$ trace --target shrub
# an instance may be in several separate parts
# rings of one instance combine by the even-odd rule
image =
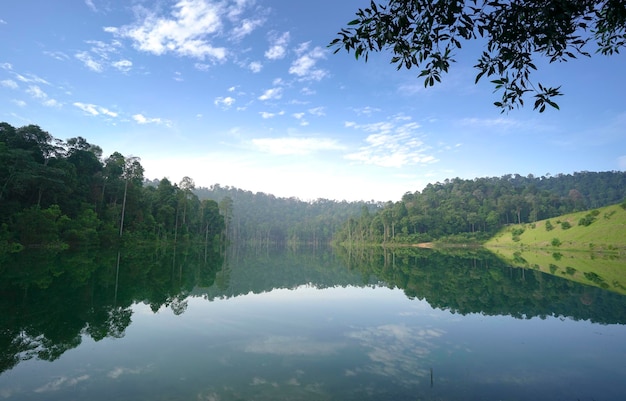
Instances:
[[[549,219],[548,221],[547,219],[545,226],[546,231],[550,231],[554,229],[554,227]]]
[[[551,245],[557,247],[561,245],[562,244],[560,240],[557,238],[553,238],[551,242]]]
[[[588,226],[592,224],[596,219],[596,217],[599,213],[598,209],[593,211],[587,214],[582,218],[579,220],[578,225],[581,226]]]
[[[518,236],[524,233],[524,228],[518,227],[520,228],[515,228],[511,231],[513,236]]]
[[[571,224],[567,221],[565,221],[561,223],[561,227],[563,230],[567,230],[567,229],[571,228]]]

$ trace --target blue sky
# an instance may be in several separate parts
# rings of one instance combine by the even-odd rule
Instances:
[[[302,199],[399,200],[403,193],[420,190],[427,184],[455,177],[470,178],[516,173],[537,175],[626,169],[626,56],[596,56],[554,65],[538,59],[539,71],[534,78],[549,86],[561,85],[565,96],[558,99],[561,111],[549,110],[540,115],[529,107],[503,114],[491,104],[498,99],[487,80],[475,86],[473,65],[481,50],[479,44],[466,44],[442,84],[425,90],[418,70],[396,71],[387,54],[372,54],[367,64],[344,52],[334,54],[326,46],[367,1],[207,0],[154,1],[78,0],[27,0],[7,2],[0,10],[0,120],[17,127],[34,123],[61,139],[81,136],[103,148],[105,157],[114,152],[140,157],[147,179],[167,177],[177,183],[184,175],[193,178],[197,186],[225,185]]]

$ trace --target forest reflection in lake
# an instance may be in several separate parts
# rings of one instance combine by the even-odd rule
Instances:
[[[169,250],[138,247],[118,252],[55,253],[33,252],[5,257],[0,263],[0,397],[12,400],[120,399],[125,400],[320,400],[383,399],[404,400],[621,400],[626,392],[626,325],[626,297],[537,271],[511,268],[488,252],[444,253],[427,250],[363,251],[304,249],[231,249],[224,257],[188,247]]]

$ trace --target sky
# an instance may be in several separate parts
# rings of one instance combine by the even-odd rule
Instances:
[[[407,192],[421,191],[427,184],[457,177],[468,179],[516,174],[542,176],[576,172],[626,170],[626,56],[591,56],[559,64],[536,59],[538,70],[531,78],[548,86],[561,86],[560,111],[549,108],[541,114],[527,107],[502,114],[492,103],[500,98],[486,78],[474,85],[476,70],[472,67],[482,51],[481,44],[466,42],[442,83],[425,89],[417,69],[396,71],[388,53],[371,54],[367,63],[345,52],[334,53],[327,46],[368,1],[216,0],[25,0],[6,2],[0,8],[0,120],[19,127],[35,123],[59,140],[80,136],[103,149],[103,159],[114,152],[139,157],[147,179],[167,178],[176,184],[186,175],[205,188],[215,184],[305,200],[319,199],[397,201]]]

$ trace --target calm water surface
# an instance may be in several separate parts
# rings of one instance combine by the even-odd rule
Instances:
[[[145,252],[121,257],[118,269],[116,254],[59,256],[3,261],[1,349],[0,400],[496,400],[625,400],[626,393],[626,297],[534,271],[511,269],[486,254],[444,255],[422,252],[414,254],[356,254],[315,251],[260,250],[234,253],[208,262],[200,255]]]

